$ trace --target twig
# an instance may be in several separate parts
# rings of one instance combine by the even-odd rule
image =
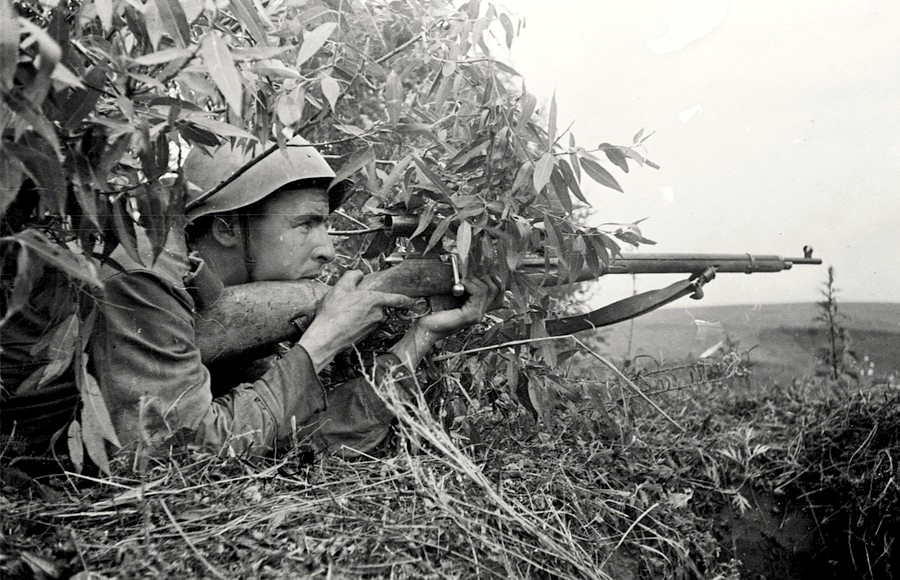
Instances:
[[[91,574],[88,569],[87,563],[80,545],[74,529],[69,529],[69,538],[71,543],[76,550],[78,556],[82,566],[83,571],[88,573],[87,574],[89,578]]]
[[[102,479],[82,474],[69,471],[63,471],[64,475],[68,477],[79,478],[93,483],[111,486],[114,487],[131,491],[133,488],[127,485],[115,482],[109,479]]]
[[[514,340],[499,344],[480,347],[465,350],[437,356],[431,359],[436,362],[446,360],[457,357],[491,350],[495,350],[518,345],[570,338],[575,338],[571,335],[562,335],[560,336],[553,336]]]
[[[165,512],[170,519],[173,525],[179,534],[184,540],[188,546],[195,555],[207,568],[214,576],[222,580],[226,580],[226,576],[223,574],[206,559],[198,550],[194,544],[183,530],[176,520],[163,499],[160,499],[159,502]]]
[[[615,547],[610,551],[601,564],[600,568],[602,568],[613,554],[619,549],[624,542],[626,538],[642,519],[654,509],[660,505],[658,501],[652,505],[639,515],[637,519],[633,522],[629,526],[619,539]]]
[[[649,404],[659,413],[683,433],[688,431],[678,423],[642,391],[610,361],[597,353],[576,337],[572,335],[567,335],[587,352],[606,366],[642,399]]]
[[[354,230],[334,230],[328,231],[329,235],[338,236],[345,236],[360,235],[379,232],[384,230],[386,228],[378,226],[380,227],[372,227]]]
[[[420,40],[424,42],[426,41],[425,35],[428,30],[422,30],[419,34],[415,35],[402,45],[400,45],[381,57],[373,61],[377,64],[381,64]]]

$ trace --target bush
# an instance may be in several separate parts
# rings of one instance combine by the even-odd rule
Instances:
[[[156,257],[172,227],[179,227],[187,188],[181,166],[187,147],[210,148],[226,140],[247,144],[258,140],[282,146],[289,135],[302,134],[333,158],[340,178],[354,177],[366,192],[347,207],[355,224],[390,215],[409,214],[418,226],[407,245],[421,252],[454,250],[464,277],[468,271],[495,272],[511,292],[517,316],[539,321],[543,291],[516,270],[527,253],[538,249],[561,256],[564,273],[579,273],[585,263],[597,273],[619,249],[613,235],[634,242],[628,227],[611,232],[575,224],[572,211],[586,206],[582,177],[620,191],[621,187],[604,164],[627,170],[646,161],[638,149],[645,138],[640,132],[631,147],[602,144],[591,152],[578,146],[571,132],[557,130],[555,100],[544,110],[503,57],[516,35],[516,22],[497,6],[473,0],[458,7],[449,2],[376,2],[315,0],[261,5],[244,0],[223,4],[173,0],[140,3],[93,0],[52,3],[0,0],[2,31],[0,154],[0,222],[2,226],[2,324],[33,302],[30,290],[41,285],[44,264],[64,275],[73,287],[62,302],[76,308],[57,313],[48,337],[33,354],[46,360],[44,373],[29,378],[42,386],[71,371],[87,404],[69,434],[75,456],[83,439],[89,455],[104,467],[104,441],[116,441],[84,348],[91,333],[93,302],[103,293],[95,268],[119,245],[138,263],[137,232],[146,232]],[[359,267],[364,248],[372,270],[393,246],[353,243],[343,266]]]

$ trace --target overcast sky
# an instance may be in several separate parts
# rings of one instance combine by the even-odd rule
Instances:
[[[642,225],[644,235],[660,243],[648,251],[748,252],[794,256],[808,243],[825,262],[825,267],[798,267],[780,274],[722,275],[708,287],[703,304],[794,302],[816,301],[827,265],[834,265],[843,301],[900,301],[900,2],[893,0],[631,0],[508,0],[502,4],[527,24],[513,44],[511,58],[530,91],[548,102],[555,90],[561,129],[571,122],[578,144],[591,148],[604,141],[627,145],[638,130],[655,131],[644,152],[662,169],[635,169],[628,175],[616,172],[625,194],[595,186],[593,190],[600,221],[631,221],[650,216]],[[604,284],[604,294],[631,290],[630,279]],[[669,278],[641,279],[639,289],[664,285]]]

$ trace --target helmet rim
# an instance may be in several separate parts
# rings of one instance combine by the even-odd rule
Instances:
[[[229,141],[210,152],[196,146],[189,152],[184,162],[184,172],[189,184],[186,202],[186,217],[190,221],[205,215],[233,211],[253,204],[292,184],[300,184],[305,181],[324,180],[333,181],[335,172],[313,145],[301,137],[294,137],[282,148],[274,147],[275,143],[269,143],[264,147],[260,142],[249,148],[239,147]],[[330,212],[334,211],[351,195],[354,183],[348,180],[343,180],[327,188]],[[201,197],[217,188],[215,192],[206,199]],[[239,176],[228,182],[238,171],[243,171]]]

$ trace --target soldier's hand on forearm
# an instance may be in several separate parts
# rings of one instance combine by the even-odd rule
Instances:
[[[415,300],[404,295],[359,289],[358,286],[363,277],[360,271],[351,271],[344,274],[318,305],[315,318],[298,343],[307,351],[317,371],[321,370],[337,353],[351,346],[369,334],[377,325],[385,320],[384,308],[402,308],[409,309],[415,307]]]
[[[500,291],[498,283],[489,276],[484,276],[479,279],[473,279],[462,281],[469,296],[465,303],[459,308],[432,313],[416,321],[406,334],[391,350],[404,363],[411,367],[415,367],[429,349],[438,341],[458,331],[482,320],[490,305],[494,303]]]
[[[459,330],[481,321],[489,307],[494,301],[499,292],[499,286],[494,279],[487,275],[480,278],[464,280],[463,284],[468,295],[466,302],[459,308],[435,312],[420,319],[417,324],[424,330],[434,335],[439,339],[443,338]]]

